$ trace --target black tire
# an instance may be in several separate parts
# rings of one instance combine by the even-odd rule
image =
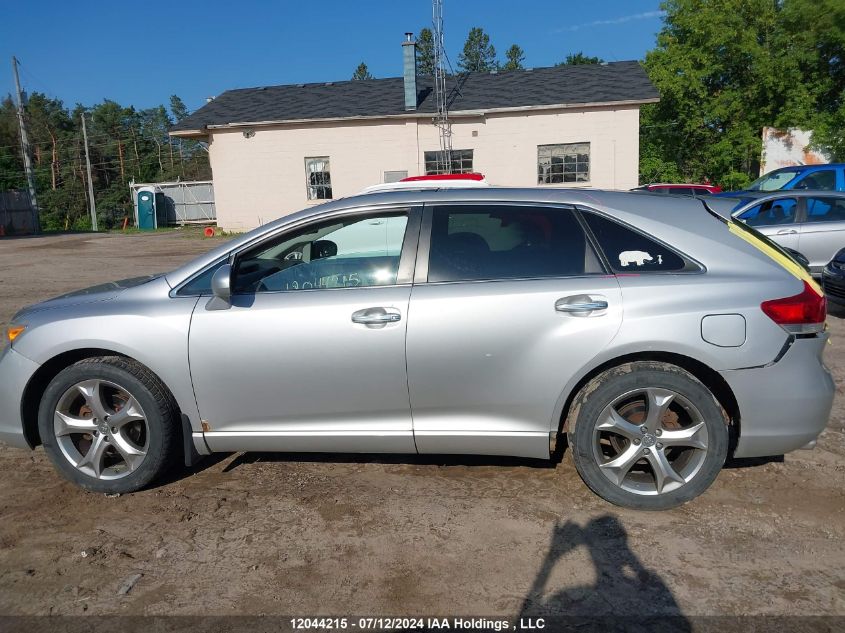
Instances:
[[[688,372],[668,363],[637,361],[607,370],[586,384],[574,399],[570,410],[567,437],[576,469],[587,486],[602,498],[616,505],[639,510],[664,510],[684,504],[706,491],[720,472],[728,453],[729,439],[727,415],[708,388]],[[649,432],[649,436],[632,440],[601,434],[596,428],[600,417],[613,403],[647,388],[668,390],[680,395],[687,405],[679,414],[684,417],[686,409],[694,410],[706,428],[706,449],[692,448],[667,448],[663,456],[668,456],[671,449],[682,455],[694,454],[696,469],[690,471],[689,479],[682,484],[683,477],[671,484],[678,487],[660,492],[651,459],[642,458],[622,478],[640,478],[628,487],[647,486],[648,477],[653,478],[655,492],[639,493],[626,489],[606,475],[607,464],[629,448],[635,456],[637,449],[650,445],[655,452],[664,445]],[[607,446],[609,436],[622,445],[618,448],[603,448],[597,443],[600,435]],[[660,430],[664,438],[669,436],[669,431]],[[610,457],[603,455],[601,451],[611,451]],[[694,458],[686,456],[687,464]]]
[[[158,378],[145,367],[130,359],[118,356],[105,356],[84,359],[62,370],[49,384],[44,393],[40,404],[38,418],[41,441],[48,456],[60,474],[70,481],[88,490],[106,493],[127,493],[136,491],[144,487],[167,471],[178,457],[181,444],[180,429],[176,422],[178,410],[170,392]],[[134,470],[116,479],[99,479],[78,469],[62,451],[54,429],[54,416],[61,397],[76,384],[91,380],[102,380],[120,385],[140,404],[145,415],[146,454]]]

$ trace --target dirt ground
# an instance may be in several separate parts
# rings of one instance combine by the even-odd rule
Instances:
[[[181,469],[155,488],[113,499],[78,489],[57,477],[41,449],[29,452],[0,445],[0,615],[83,614],[248,614],[323,615],[522,614],[845,615],[845,399],[840,385],[831,420],[816,449],[773,459],[731,462],[707,494],[680,509],[656,514],[621,510],[594,496],[580,481],[566,453],[559,463],[492,458],[488,459],[250,454],[216,454],[191,470]],[[221,242],[173,233],[150,235],[75,235],[0,240],[0,323],[5,324],[19,307],[77,288],[110,280],[167,270]],[[831,315],[832,342],[826,357],[839,385],[845,384],[845,321]],[[135,574],[142,574],[129,592],[119,596],[120,584]]]

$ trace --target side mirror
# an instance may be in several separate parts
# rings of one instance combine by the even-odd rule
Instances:
[[[211,289],[214,296],[224,301],[229,302],[231,295],[231,286],[232,266],[228,263],[222,265],[214,274],[211,281]]]

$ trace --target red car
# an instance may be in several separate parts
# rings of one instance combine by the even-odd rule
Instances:
[[[648,191],[654,193],[681,195],[704,196],[719,193],[723,190],[716,185],[706,184],[681,184],[658,183],[654,184],[642,185],[631,190],[634,191]]]

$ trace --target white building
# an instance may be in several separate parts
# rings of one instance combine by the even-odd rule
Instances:
[[[208,141],[219,227],[231,230],[246,230],[299,209],[356,193],[373,184],[444,171],[438,128],[432,123],[436,107],[431,78],[414,76],[412,61],[404,77],[381,79],[262,87],[227,91],[175,126],[170,135]],[[493,73],[471,73],[449,78],[446,90],[451,92],[449,115],[452,122],[452,172],[482,172],[492,185],[580,187],[628,189],[638,185],[639,106],[658,101],[658,93],[637,61],[592,65],[565,66]],[[414,44],[408,42],[403,48],[407,59],[413,60]]]

